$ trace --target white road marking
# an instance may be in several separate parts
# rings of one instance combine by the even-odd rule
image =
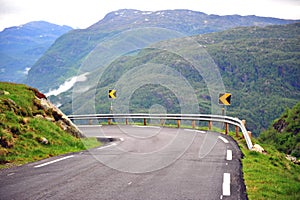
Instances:
[[[205,133],[207,133],[205,131],[201,131],[192,129],[183,129],[186,131],[196,132],[204,134]]]
[[[223,178],[222,191],[223,189],[223,196],[230,196],[230,173],[224,173]]]
[[[129,182],[128,185],[131,185],[132,183],[133,182]]]
[[[232,160],[232,150],[227,150],[227,153],[226,160]]]
[[[227,144],[228,143],[230,142],[225,138],[221,136],[219,136],[217,137],[223,141],[223,142]]]
[[[131,127],[144,128],[160,128],[162,127],[154,126],[142,126],[134,125]]]
[[[116,146],[118,144],[116,143],[112,143],[112,144],[104,146],[97,148],[99,150],[104,149],[109,147]]]
[[[44,163],[36,166],[34,166],[34,168],[38,168],[48,165],[61,161],[67,159],[74,157],[74,155],[70,155],[70,156],[63,157],[55,160]]]
[[[7,174],[7,176],[11,176],[15,174],[16,173],[11,173]]]
[[[95,127],[102,127],[102,125],[77,125],[77,127],[79,127],[80,129],[80,127],[84,128]]]

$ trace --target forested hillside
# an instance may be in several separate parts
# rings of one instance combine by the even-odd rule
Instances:
[[[251,26],[264,26],[276,24],[287,24],[297,22],[297,20],[287,20],[272,18],[252,16],[242,16],[236,15],[226,16],[210,15],[200,12],[188,10],[165,10],[153,12],[149,12],[137,10],[125,9],[109,13],[100,21],[86,29],[71,31],[59,38],[35,64],[29,72],[26,83],[47,93],[51,89],[56,89],[69,78],[76,75],[82,64],[95,47],[103,42],[111,39],[115,36],[124,31],[142,28],[157,28],[171,30],[176,33],[180,33],[187,36],[221,31],[236,27]],[[173,38],[177,37],[171,34],[163,39]],[[160,38],[152,38],[154,43],[162,39]]]
[[[280,118],[275,120],[268,130],[265,131],[260,135],[259,140],[262,142],[268,143],[272,145],[280,151],[281,151],[287,154],[291,154],[291,155],[299,158],[300,156],[300,102],[298,102],[292,109],[288,109],[282,114]]]
[[[257,135],[268,127],[273,120],[279,117],[284,110],[293,106],[300,98],[300,45],[300,23],[295,24],[263,27],[250,27],[238,28],[222,32],[202,35],[191,37],[195,40],[206,50],[218,67],[220,73],[226,90],[232,94],[231,105],[226,107],[227,115],[233,116],[247,120],[247,128]],[[205,81],[190,64],[179,56],[169,52],[163,51],[158,49],[148,48],[132,54],[125,55],[114,61],[103,73],[100,80],[98,76],[102,73],[96,71],[89,75],[87,80],[94,84],[98,82],[96,90],[94,88],[82,93],[79,108],[87,112],[84,106],[93,104],[91,101],[94,97],[90,95],[95,95],[95,109],[101,113],[105,113],[109,112],[110,101],[107,97],[107,93],[108,89],[114,88],[117,82],[130,70],[138,67],[146,63],[150,63],[163,64],[179,72],[181,76],[186,78],[193,88],[198,98],[199,108],[201,113],[211,113],[211,98]],[[181,112],[178,100],[174,94],[170,89],[154,84],[141,84],[141,86],[133,92],[130,102],[130,112],[148,112],[152,105],[161,105],[169,113],[176,113]],[[74,107],[71,102],[67,103],[67,96],[72,97],[70,92],[52,100],[63,104],[62,109],[67,113],[75,112]],[[182,47],[184,51],[192,55],[197,54],[187,45]],[[178,39],[162,42],[162,45],[181,42]]]
[[[225,85],[228,91],[232,93],[232,105],[228,107],[228,114],[247,119],[248,128],[258,135],[262,130],[267,128],[274,119],[278,118],[283,111],[287,108],[291,108],[300,98],[300,23],[278,26],[270,26],[263,28],[254,27],[248,28],[239,28],[228,31],[201,36],[197,37],[199,43],[207,45],[207,50],[219,67]]]

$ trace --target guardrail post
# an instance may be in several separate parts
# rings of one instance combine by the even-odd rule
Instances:
[[[92,125],[92,120],[90,119],[89,121],[89,125]]]
[[[228,135],[229,131],[229,124],[227,123],[225,123],[225,134]]]
[[[195,129],[195,120],[193,120],[192,123],[192,128]]]
[[[208,123],[208,129],[211,130],[212,130],[212,122],[210,120]]]
[[[147,124],[146,118],[144,118],[144,126],[148,125]]]
[[[180,120],[177,120],[177,127],[180,128]]]
[[[248,131],[248,136],[249,134],[250,139],[252,139],[252,132],[250,131]]]
[[[164,119],[160,119],[160,125],[163,126],[164,124]]]
[[[236,137],[239,137],[239,127],[237,125],[235,129],[236,131]]]
[[[128,119],[126,117],[125,122],[127,126],[128,124]]]
[[[246,120],[241,120],[243,125],[244,125],[245,128],[246,126]],[[243,140],[245,138],[243,134],[242,136]]]
[[[108,125],[111,125],[111,120],[112,119],[108,118]]]

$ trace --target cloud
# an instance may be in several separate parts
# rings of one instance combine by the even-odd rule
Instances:
[[[61,25],[68,25],[74,28],[85,28],[99,21],[109,12],[121,9],[136,9],[148,11],[154,11],[168,9],[187,9],[204,12],[210,14],[229,15],[229,14],[252,15],[276,17],[288,19],[300,19],[300,0],[228,0],[224,1],[220,0],[184,0],[186,1],[178,0],[169,1],[153,0],[145,0],[141,1],[131,0],[75,0],[4,0],[0,0],[0,32],[4,27],[8,27],[23,24],[32,21],[42,20]]]

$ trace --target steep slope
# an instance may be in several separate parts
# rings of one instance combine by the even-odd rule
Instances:
[[[25,24],[21,26],[7,28],[0,32],[0,81],[20,82],[24,81],[29,70],[32,66],[43,54],[52,44],[58,37],[67,32],[73,28],[66,26],[61,26],[42,21],[37,21]]]
[[[275,120],[268,130],[267,130],[260,135],[259,140],[262,142],[264,142],[275,146],[278,150],[287,154],[291,154],[291,155],[299,158],[300,156],[300,102],[299,102],[291,109],[289,109],[284,112],[279,119]]]
[[[300,42],[300,23],[296,24],[273,26],[262,28],[253,27],[249,28],[239,28],[228,31],[198,37],[198,41],[207,46],[207,50],[219,67],[225,85],[228,91],[232,93],[232,105],[227,107],[228,114],[234,116],[247,119],[247,127],[257,135],[262,131],[267,128],[272,121],[281,115],[286,108],[291,108],[300,98],[300,50],[299,46]]]
[[[83,137],[81,131],[68,120],[62,112],[45,99],[43,94],[38,92],[36,89],[24,85],[0,82],[0,167],[20,164],[45,158],[56,155],[75,151],[79,151],[87,148],[79,137]],[[97,145],[97,141],[89,138],[90,144]]]
[[[154,27],[168,29],[186,35],[193,35],[220,31],[239,26],[264,26],[274,24],[285,24],[294,22],[296,21],[250,16],[225,16],[209,15],[199,12],[184,10],[168,10],[153,12],[148,12],[136,10],[119,10],[108,14],[101,20],[87,29],[81,30],[75,30],[68,33],[59,38],[55,43],[31,69],[29,72],[26,83],[38,88],[44,92],[48,92],[51,89],[56,89],[61,84],[69,78],[76,75],[82,64],[90,52],[100,43],[105,40],[108,40],[112,37],[123,31],[146,27]],[[155,41],[161,41],[159,39]]]
[[[226,91],[232,93],[231,105],[226,107],[227,114],[247,120],[247,127],[257,136],[262,131],[288,107],[292,107],[300,98],[300,79],[299,32],[300,23],[295,24],[260,27],[250,27],[238,28],[222,32],[190,37],[199,43],[216,64]],[[184,77],[193,88],[198,101],[200,113],[211,113],[211,106],[212,97],[209,92],[204,78],[185,59],[173,53],[156,49],[147,48],[133,54],[127,54],[117,59],[106,68],[97,70],[87,76],[85,82],[77,84],[85,87],[77,87],[73,90],[52,99],[56,103],[63,104],[61,109],[68,113],[88,113],[93,109],[98,113],[108,113],[111,101],[107,96],[107,91],[115,87],[119,94],[122,94],[117,84],[123,78],[137,71],[146,64],[153,63],[170,67],[178,72],[180,77]],[[153,105],[161,105],[169,113],[182,113],[178,98],[170,88],[163,87],[156,84],[144,84],[149,73],[145,72],[133,77],[140,81],[137,88],[132,87],[129,109],[130,112],[150,112]],[[200,56],[191,46],[182,43],[182,39],[176,39],[161,42],[161,47],[165,44],[176,47],[181,43],[181,51],[186,52],[191,56]],[[152,80],[158,80],[158,76],[166,72],[162,68]],[[185,90],[183,85],[177,83],[177,89],[183,93]],[[208,70],[207,75],[215,74],[214,69]],[[131,80],[127,80],[126,85],[130,86]],[[195,109],[193,113],[199,112]]]

